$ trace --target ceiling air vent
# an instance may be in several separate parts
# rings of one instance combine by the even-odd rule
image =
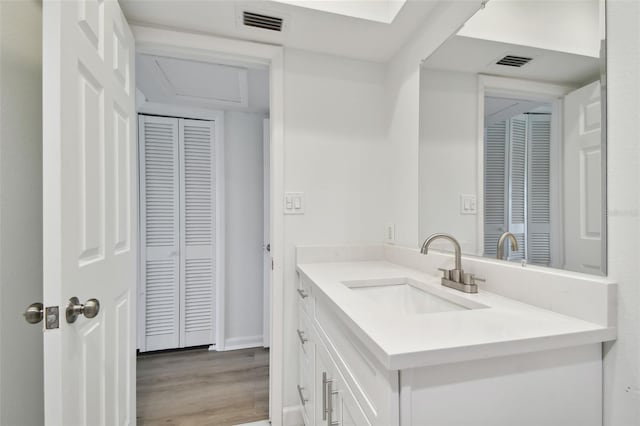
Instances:
[[[269,16],[252,12],[244,11],[243,14],[243,24],[246,26],[280,32],[282,31],[283,23],[283,19],[278,17]]]
[[[511,55],[507,55],[495,63],[499,65],[509,66],[514,67],[521,67],[526,64],[532,60],[532,58]]]

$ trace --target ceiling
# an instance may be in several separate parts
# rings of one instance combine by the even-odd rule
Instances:
[[[274,1],[336,14],[386,23],[392,22],[407,0],[372,0],[364,1],[342,0],[274,0]]]
[[[455,71],[509,77],[577,87],[594,81],[599,78],[600,68],[600,62],[597,58],[562,52],[460,36],[456,35],[447,41],[423,63],[423,67],[430,69]],[[530,62],[520,68],[498,65],[494,63],[508,54],[533,58]]]
[[[543,102],[504,97],[490,96],[485,96],[485,125],[503,121],[515,116],[528,112],[533,113],[545,113],[549,114],[552,112],[551,105]]]
[[[342,7],[333,9],[342,13],[335,13],[298,6],[306,2],[295,1],[296,5],[273,1],[209,0],[121,0],[120,4],[130,24],[151,25],[186,31],[197,32],[232,38],[282,45],[287,47],[381,62],[387,61],[404,45],[434,7],[441,0],[407,0],[404,4],[398,0],[378,0],[308,1],[309,4],[334,3]],[[240,18],[244,10],[277,17],[284,19],[284,27],[282,33],[243,26]],[[361,7],[368,3],[381,4],[392,15],[399,8],[392,22],[388,23],[346,15],[345,9],[355,10],[359,7],[359,16],[365,16],[371,12]]]
[[[237,110],[268,113],[269,109],[269,76],[268,69],[226,65],[143,54],[136,54],[136,85],[147,101],[196,108]]]

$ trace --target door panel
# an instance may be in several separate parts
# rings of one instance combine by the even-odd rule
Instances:
[[[220,219],[216,217],[216,157],[214,136],[216,123],[212,121],[179,119],[180,133],[179,153],[180,161],[180,211],[181,241],[180,246],[181,278],[180,322],[181,326],[180,347],[215,344],[215,304],[217,263],[216,242],[217,235],[216,222]]]
[[[134,44],[132,35],[116,1],[107,0],[66,1],[48,0],[43,2],[43,236],[44,306],[60,306],[60,327],[44,332],[45,387],[45,424],[50,425],[119,425],[135,423],[135,371],[134,316],[136,276],[137,194],[135,179],[137,157],[135,149],[135,103],[132,89]],[[94,297],[100,301],[100,313],[90,320],[81,314],[73,324],[65,321],[64,311],[70,297],[77,297],[82,302]]]
[[[594,82],[565,96],[565,106],[564,187],[565,269],[589,273],[601,273],[603,244],[602,235],[602,157],[600,83]]]
[[[507,230],[507,215],[508,195],[508,181],[506,173],[507,167],[506,159],[508,154],[507,145],[508,126],[506,120],[487,126],[485,130],[484,171],[484,256],[496,256],[497,242],[501,234]]]
[[[180,347],[179,315],[180,311],[179,272],[179,200],[178,119],[173,118],[139,115],[141,213],[141,239],[143,246],[141,252],[141,273],[143,289],[141,293],[141,308],[144,333],[140,343],[142,352]]]

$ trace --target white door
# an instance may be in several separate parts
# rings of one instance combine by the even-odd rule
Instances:
[[[45,320],[48,329],[44,333],[44,372],[45,424],[66,426],[87,425],[123,425],[135,423],[135,314],[137,205],[134,85],[134,40],[116,0],[65,1],[45,0],[43,4],[43,261]],[[81,314],[72,324],[65,317],[65,310],[71,297],[77,297],[81,304],[95,297],[100,303],[99,313],[93,319]],[[58,326],[51,308],[58,306],[60,313]]]
[[[567,95],[564,102],[564,189],[565,269],[589,273],[602,273],[602,249],[603,245],[602,234],[602,159],[600,83],[594,82]]]
[[[216,123],[212,121],[179,119],[180,131],[179,153],[180,161],[180,305],[180,347],[203,345],[210,345],[216,343],[216,310],[215,297],[221,264],[217,261],[221,247],[216,244],[222,238],[217,234],[222,231],[220,214],[222,201],[218,195],[217,183],[220,179],[219,167],[222,154],[215,149],[217,145],[214,139]]]
[[[263,193],[264,207],[263,230],[263,245],[264,251],[263,274],[263,347],[270,347],[271,335],[270,336],[271,322],[271,316],[270,312],[271,302],[271,283],[272,261],[270,241],[270,176],[270,120],[266,118],[263,122],[263,161],[264,172]]]

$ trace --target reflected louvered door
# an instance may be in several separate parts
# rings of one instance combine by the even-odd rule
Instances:
[[[551,262],[551,209],[550,205],[551,183],[551,114],[529,114],[528,143],[529,166],[528,177],[528,225],[527,229],[528,239],[528,259],[530,263],[549,266]]]
[[[507,220],[506,209],[507,201],[507,176],[506,172],[507,146],[507,122],[504,121],[488,125],[485,130],[484,169],[484,256],[495,256],[499,237],[506,230]]]
[[[508,259],[525,259],[526,255],[527,193],[527,118],[524,114],[509,119],[509,142],[508,146],[509,156],[509,193],[508,230],[515,235],[518,242],[519,249],[516,251],[512,251],[510,245],[506,244],[506,248],[508,255]]]
[[[140,344],[143,351],[159,350],[178,347],[180,342],[179,303],[180,299],[179,286],[179,206],[178,119],[171,118],[139,115],[141,223],[142,244],[141,263],[143,288],[141,297],[142,303],[144,337]]]
[[[215,287],[216,255],[215,251],[216,231],[215,203],[216,197],[214,127],[215,123],[211,121],[180,119],[180,169],[181,255],[181,290],[180,299],[181,347],[215,344],[214,326],[215,322]]]

